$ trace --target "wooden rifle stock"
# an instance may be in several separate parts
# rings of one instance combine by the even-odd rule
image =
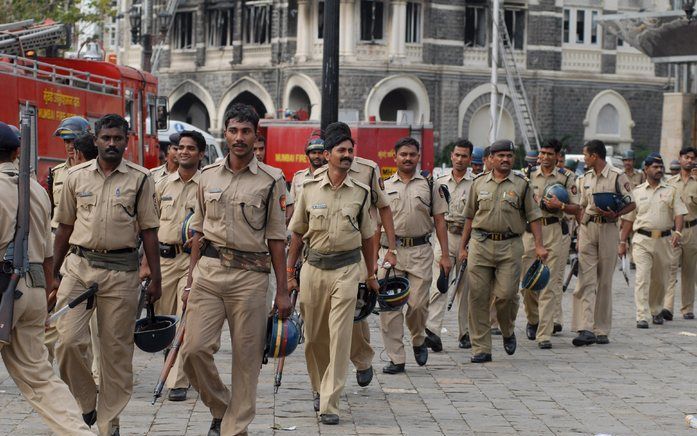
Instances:
[[[181,346],[183,344],[185,333],[185,324],[186,312],[184,311],[177,330],[174,341],[168,353],[162,370],[154,390],[153,398],[151,404],[154,405],[157,400],[161,395],[168,376],[174,364]]]
[[[29,121],[25,116],[21,123],[21,132],[22,138],[20,152],[20,164],[18,188],[18,203],[16,228],[12,246],[8,248],[5,254],[5,264],[12,264],[12,273],[8,284],[2,295],[0,302],[0,343],[10,344],[13,322],[14,301],[22,295],[17,290],[17,285],[28,269],[28,247],[30,200],[30,177],[31,135]]]

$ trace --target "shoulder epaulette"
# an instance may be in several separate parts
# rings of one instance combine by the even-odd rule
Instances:
[[[610,166],[610,171],[612,171],[616,173],[621,175],[622,174],[627,174],[624,171],[616,167],[612,166]]]
[[[358,186],[369,192],[371,191],[370,187],[362,183],[357,180],[352,178],[353,183]]]
[[[311,183],[315,183],[320,181],[321,179],[316,177],[314,178],[307,178],[303,179],[302,184],[304,186]]]
[[[371,167],[372,168],[378,168],[378,167],[377,163],[371,160],[364,158],[356,156],[355,158],[354,156],[354,162]]]
[[[485,171],[480,173],[476,175],[475,174],[473,180],[475,180],[484,175],[488,174],[489,172],[490,171]]]
[[[125,163],[128,167],[138,171],[146,175],[150,175],[150,171],[144,167],[141,166],[130,161],[124,160]]]
[[[92,162],[90,159],[90,161],[84,162],[80,164],[76,165],[73,166],[68,169],[68,174],[71,174],[76,171],[80,170],[89,166],[93,163]]]
[[[67,163],[65,161],[53,167],[53,171],[66,167]]]
[[[278,168],[259,162],[258,164],[258,168],[265,173],[275,180],[283,179],[284,178],[282,170]]]
[[[297,171],[294,173],[294,177],[296,175],[299,175],[306,171],[306,169],[302,169]]]
[[[224,165],[224,160],[220,160],[219,162],[212,163],[208,165],[207,165],[201,170],[202,172],[210,169],[220,167],[218,166]]]
[[[513,174],[519,177],[525,179],[523,180],[529,181],[528,177],[527,177],[523,171],[517,170],[512,170]]]

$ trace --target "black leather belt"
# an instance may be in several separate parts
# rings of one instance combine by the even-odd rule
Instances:
[[[417,237],[408,237],[396,236],[397,247],[402,247],[407,248],[414,247],[427,244],[430,242],[430,235],[425,235]]]
[[[166,258],[175,258],[179,254],[183,252],[183,246],[176,244],[169,244],[159,243],[160,256]]]
[[[689,228],[697,225],[697,219],[694,219],[694,220],[686,222],[684,224],[683,228]]]
[[[544,226],[553,224],[561,222],[559,221],[561,220],[557,217],[544,217],[540,219],[541,224]]]
[[[508,232],[500,233],[489,232],[479,229],[474,229],[476,230],[487,238],[496,241],[500,241],[507,240],[515,238],[520,237],[520,235],[512,232]]]
[[[220,258],[220,253],[212,244],[208,243],[204,245],[203,251],[201,253],[202,257],[203,256],[214,258]]]
[[[447,226],[448,232],[455,234],[460,235],[462,234],[464,229],[464,225],[460,224],[448,224]]]
[[[597,224],[604,223],[613,223],[617,222],[614,220],[610,220],[600,215],[591,215],[589,219],[589,222],[593,222]]]
[[[637,233],[646,236],[656,239],[669,236],[671,235],[671,230],[659,231],[661,230],[653,230],[637,229]]]
[[[126,248],[111,250],[95,250],[76,245],[71,246],[71,251],[79,256],[82,256],[82,252],[86,252],[104,254],[122,254],[135,252],[138,249],[134,248]]]

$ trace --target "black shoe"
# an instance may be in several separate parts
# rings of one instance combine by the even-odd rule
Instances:
[[[491,362],[492,360],[492,355],[489,353],[480,353],[471,357],[471,362],[474,363],[480,363]]]
[[[558,323],[554,323],[553,331],[553,335],[554,334],[561,332],[562,332],[563,328],[562,324]]]
[[[512,355],[515,353],[517,345],[515,334],[513,333],[510,337],[506,338],[503,338],[503,345],[505,350],[508,355]]]
[[[441,338],[437,335],[432,332],[428,329],[425,330],[426,334],[425,343],[433,352],[441,352],[443,348]]]
[[[110,436],[120,436],[120,431],[119,427],[115,427],[112,432]]]
[[[97,414],[96,410],[91,410],[93,411],[86,413],[88,414],[82,414],[83,419],[86,424],[90,427],[95,424],[95,423],[97,419]]]
[[[642,321],[637,321],[636,326],[639,329],[648,329],[649,327],[649,325],[647,321],[645,320],[640,320]]]
[[[595,336],[592,332],[584,330],[580,330],[578,336],[571,341],[574,346],[581,346],[594,344],[597,341]]]
[[[428,357],[428,348],[425,343],[420,346],[416,347],[418,346],[413,347],[414,355],[416,362],[419,366],[423,366],[427,363]]]
[[[320,408],[320,397],[319,393],[313,393],[313,407],[315,411],[315,412],[319,412]]]
[[[491,335],[502,335],[501,330],[497,327],[492,327],[491,330]]]
[[[673,314],[670,310],[666,309],[663,309],[660,313],[664,320],[668,321],[672,321],[673,319]]]
[[[664,320],[661,314],[657,314],[659,315],[652,316],[652,323],[658,325],[662,325],[664,322]]]
[[[536,338],[536,333],[538,329],[538,324],[533,324],[527,323],[526,328],[526,334],[528,339],[531,340],[535,340]]]
[[[468,333],[467,333],[461,337],[458,344],[458,347],[462,349],[469,349],[472,347],[470,337]]]
[[[634,262],[630,262],[630,270],[636,270],[636,264]]]
[[[221,432],[221,425],[222,419],[220,418],[213,418],[210,428],[207,435],[210,436],[220,436]]]
[[[542,341],[541,340],[538,344],[538,347],[541,349],[550,349],[552,348],[552,344],[550,341],[546,340]]]
[[[371,382],[373,378],[373,370],[372,366],[367,369],[363,370],[357,370],[356,375],[356,379],[359,386],[363,387],[368,386]]]
[[[607,335],[597,335],[596,343],[602,345],[609,344],[610,342]]]
[[[383,366],[382,372],[386,374],[396,374],[405,372],[405,364],[396,364],[390,361],[390,364],[384,367]]]
[[[187,395],[188,389],[186,388],[175,388],[170,390],[168,394],[168,400],[170,401],[179,402],[184,401],[187,399]]]
[[[693,312],[688,312],[683,315],[683,319],[687,320],[691,320],[695,319],[695,316]]]
[[[339,424],[339,416],[335,414],[323,414],[321,415],[320,416],[320,420],[322,424],[329,425],[335,425]]]

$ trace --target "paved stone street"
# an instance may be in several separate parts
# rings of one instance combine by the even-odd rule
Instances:
[[[288,359],[281,389],[273,398],[273,364],[265,366],[261,373],[256,418],[249,430],[251,435],[269,435],[274,422],[284,428],[296,430],[276,433],[303,435],[327,434],[338,435],[451,435],[526,434],[697,435],[697,429],[686,429],[684,415],[697,412],[697,391],[693,385],[697,354],[697,321],[685,321],[678,315],[674,321],[642,331],[635,328],[633,294],[617,271],[615,275],[614,323],[610,344],[576,348],[571,345],[570,320],[567,315],[563,332],[553,338],[553,350],[539,350],[535,343],[524,338],[525,317],[521,307],[517,323],[518,349],[514,356],[506,356],[499,337],[494,337],[493,362],[482,365],[470,364],[470,353],[457,348],[455,315],[451,312],[446,319],[444,336],[445,352],[431,353],[427,366],[419,369],[408,352],[407,375],[384,376],[380,371],[386,360],[377,324],[377,317],[370,317],[376,354],[373,364],[377,376],[368,388],[358,388],[352,367],[341,405],[341,425],[334,427],[320,427],[313,409],[302,349],[298,350]],[[162,355],[148,355],[137,350],[135,361],[135,390],[131,401],[121,417],[121,435],[206,435],[211,417],[193,390],[185,403],[175,403],[160,400],[154,407],[150,405],[151,393],[162,365]],[[0,365],[0,435],[37,435],[50,434],[40,419],[22,398],[4,368]],[[231,361],[229,335],[224,333],[223,347],[216,358],[224,378],[228,380]],[[564,297],[565,316],[570,313],[571,298],[568,292]]]

